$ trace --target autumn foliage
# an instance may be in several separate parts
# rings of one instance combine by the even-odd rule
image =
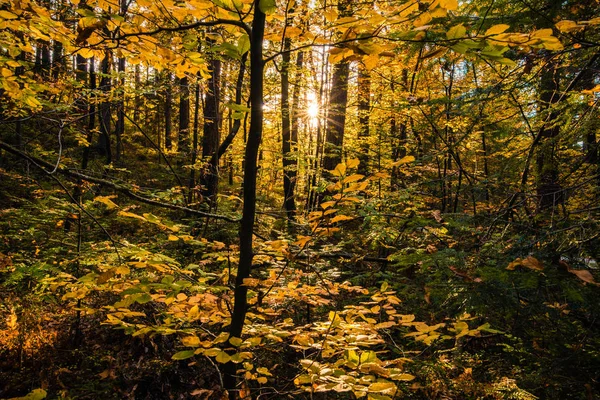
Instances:
[[[171,1],[0,0],[0,398],[13,399],[400,399],[593,399],[600,395],[599,255],[599,184],[600,8],[597,1],[416,0],[355,2],[349,1],[211,0]]]

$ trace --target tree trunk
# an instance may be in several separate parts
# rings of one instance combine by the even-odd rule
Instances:
[[[326,128],[323,165],[324,170],[333,170],[342,159],[342,153],[344,136],[348,90],[349,61],[344,60],[334,65],[329,101],[328,122]]]
[[[168,150],[172,150],[172,84],[172,77],[169,71],[166,76],[165,82],[166,86],[165,91],[165,107],[164,111],[165,125],[165,148]]]
[[[111,121],[111,108],[109,96],[111,89],[110,64],[110,53],[107,51],[101,63],[101,72],[100,89],[103,94],[103,99],[99,106],[100,130],[100,134],[98,148],[101,155],[105,156],[106,165],[112,163],[112,157],[110,141]]]
[[[329,98],[328,121],[326,128],[324,150],[323,168],[326,170],[333,170],[342,159],[343,146],[348,95],[349,61],[345,59],[333,66],[333,72]],[[352,15],[351,3],[347,0],[340,0],[338,4],[338,13],[340,17],[346,17]]]
[[[220,141],[219,116],[220,88],[221,60],[214,58],[210,62],[211,75],[207,83],[208,89],[205,95],[204,120],[204,134],[202,142],[202,158],[208,161],[201,177],[202,191],[203,196],[213,204],[216,202],[216,197],[218,185],[218,158],[215,160],[212,156],[217,153]]]
[[[213,165],[217,165],[222,155],[224,154],[235,138],[242,124],[242,118],[236,118],[231,126],[227,137],[223,141],[219,147],[218,152],[212,155],[210,163]],[[235,104],[241,106],[242,98],[243,83],[248,53],[244,53],[240,61],[240,67],[236,81]]]
[[[243,327],[247,310],[247,297],[248,287],[244,285],[244,280],[250,276],[253,257],[253,236],[256,207],[256,187],[258,167],[257,158],[263,130],[263,74],[264,70],[263,55],[263,40],[265,24],[265,15],[259,7],[260,0],[255,0],[254,9],[254,14],[251,33],[250,65],[250,92],[251,114],[250,128],[246,145],[244,164],[244,175],[243,210],[239,233],[240,247],[240,255],[237,275],[235,283],[234,304],[229,332],[231,337],[241,337]],[[225,365],[224,384],[229,393],[230,399],[235,399],[236,380],[235,376],[236,364],[230,362]]]
[[[183,77],[180,81],[179,121],[178,144],[178,152],[184,154],[189,152],[189,129],[190,119],[189,82],[187,77]]]
[[[540,103],[538,109],[544,120],[544,125],[540,134],[540,143],[536,157],[537,193],[539,203],[538,204],[540,210],[555,206],[562,203],[562,195],[561,186],[558,180],[559,176],[558,163],[555,152],[556,140],[560,131],[560,129],[556,122],[558,116],[552,107],[557,101],[560,96],[559,89],[559,78],[556,72],[556,67],[551,61],[548,66],[541,72],[540,83]]]
[[[119,58],[118,61],[119,83],[120,87],[119,99],[117,105],[117,119],[115,128],[116,142],[116,151],[115,160],[118,164],[122,159],[123,153],[123,146],[122,142],[125,129],[125,73],[126,65],[125,58]]]
[[[194,196],[196,185],[196,171],[195,166],[197,159],[198,150],[199,126],[200,93],[200,83],[201,82],[197,81],[195,86],[194,109],[194,117],[192,138],[191,155],[191,160],[192,168],[190,172],[189,190],[188,201],[190,203],[194,200]]]
[[[371,79],[370,72],[361,64],[358,73],[358,107],[359,129],[358,137],[359,145],[359,157],[360,163],[358,167],[358,173],[365,175],[367,175],[369,170],[368,166],[369,158],[370,110],[371,104],[370,100],[371,92]]]
[[[289,75],[290,57],[291,39],[286,38],[284,44],[284,53],[282,54],[281,77],[281,110],[282,132],[282,153],[283,175],[284,201],[284,206],[288,220],[293,220],[295,216],[296,208],[294,196],[294,192],[296,169],[296,165],[292,149],[291,126],[289,96]]]

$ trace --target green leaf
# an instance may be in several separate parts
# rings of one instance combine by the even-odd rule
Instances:
[[[462,25],[456,25],[448,30],[446,34],[446,37],[451,40],[453,39],[457,39],[465,37],[466,33],[466,28]]]
[[[214,340],[213,338],[213,344],[217,344],[226,342],[227,341],[229,337],[229,333],[225,332],[220,333]]]
[[[46,390],[40,389],[36,389],[22,397],[14,398],[11,400],[41,400],[46,398],[47,394]]]
[[[247,34],[243,34],[238,40],[237,45],[237,49],[240,55],[244,54],[250,50],[250,40]]]
[[[152,301],[152,297],[147,293],[142,293],[144,294],[134,295],[132,297],[136,296],[135,297],[135,301],[140,304],[144,304],[149,302]]]
[[[182,360],[190,358],[194,356],[195,354],[195,350],[184,350],[186,351],[181,351],[176,353],[172,356],[172,360]]]
[[[391,382],[377,382],[372,384],[368,387],[368,391],[371,392],[377,393],[392,394],[397,390],[397,388],[395,384]]]
[[[361,364],[366,363],[370,363],[375,362],[378,360],[375,352],[373,351],[365,351],[361,353],[360,358],[360,362]]]
[[[222,364],[229,362],[231,359],[230,355],[223,351],[220,351],[216,356],[215,360],[219,363],[224,363]]]
[[[274,0],[260,0],[259,3],[259,8],[264,14],[269,15],[275,11],[276,7],[276,1]]]
[[[360,359],[357,353],[353,350],[346,350],[344,353],[344,358],[349,362],[355,365],[355,366],[359,364]]]

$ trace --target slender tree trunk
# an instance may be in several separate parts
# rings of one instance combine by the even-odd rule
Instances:
[[[333,170],[342,159],[342,154],[344,137],[348,91],[349,61],[344,60],[334,65],[331,88],[329,99],[328,123],[327,124],[324,151],[323,168],[326,170]]]
[[[185,77],[180,80],[179,119],[178,146],[179,153],[189,153],[189,128],[190,120],[189,81],[187,77]]]
[[[227,137],[223,141],[219,147],[218,152],[212,155],[210,163],[213,165],[218,165],[219,160],[229,147],[235,138],[242,124],[242,119],[240,115],[235,117],[232,123]],[[243,83],[248,53],[245,53],[242,57],[240,63],[240,67],[236,81],[235,104],[242,107],[242,99]],[[245,114],[244,119],[245,121],[246,116]]]
[[[370,115],[371,99],[371,78],[370,73],[365,66],[361,64],[358,73],[358,107],[359,129],[358,137],[359,145],[359,157],[360,163],[358,167],[358,171],[360,174],[367,175],[369,170],[368,164],[370,159],[369,155]]]
[[[558,116],[556,111],[552,110],[553,105],[557,102],[560,96],[559,78],[554,63],[550,62],[548,66],[541,72],[540,81],[540,103],[538,109],[541,116],[545,119],[543,128],[540,135],[541,137],[536,158],[537,194],[539,201],[538,205],[540,210],[555,206],[560,204],[561,186],[558,180],[559,176],[558,163],[555,152],[556,140],[560,131],[559,126],[555,123]]]
[[[136,63],[134,71],[134,83],[135,87],[134,102],[134,108],[133,117],[134,121],[139,122],[141,111],[142,106],[143,104],[141,95],[140,97],[141,86],[140,69],[140,65]]]
[[[192,168],[190,172],[189,190],[188,201],[190,204],[193,200],[196,184],[196,171],[195,166],[197,159],[198,150],[199,128],[199,112],[201,104],[200,103],[200,84],[199,79],[196,83],[195,88],[194,105],[195,103],[194,112],[194,117],[192,138],[191,155],[191,160]]]
[[[327,110],[328,106],[325,106],[325,87],[329,84],[327,71],[328,69],[328,58],[324,50],[321,54],[320,71],[318,80],[319,84],[319,92],[318,96],[319,113],[317,123],[317,128],[314,155],[314,159],[312,167],[312,173],[307,186],[308,190],[307,203],[307,209],[310,211],[316,207],[320,201],[321,195],[318,190],[320,175],[320,169],[323,159],[323,123],[327,118]]]
[[[218,157],[216,160],[212,157],[218,150],[220,141],[219,116],[220,90],[221,61],[214,57],[210,62],[211,75],[207,83],[208,90],[205,96],[204,119],[204,134],[202,142],[202,156],[203,160],[209,160],[201,177],[202,191],[204,197],[209,200],[211,204],[215,205],[218,186]]]
[[[284,53],[282,54],[281,75],[281,110],[282,132],[282,153],[283,175],[284,201],[284,206],[288,220],[294,220],[296,209],[294,193],[296,166],[294,155],[291,150],[292,146],[289,95],[289,76],[291,39],[286,38],[284,44]]]
[[[296,60],[296,78],[292,94],[291,117],[291,135],[290,139],[291,149],[291,155],[294,157],[292,161],[291,167],[288,172],[292,186],[291,190],[292,198],[294,198],[298,179],[297,175],[298,173],[298,142],[299,132],[300,110],[300,93],[302,78],[302,71],[304,59],[304,52],[298,52]],[[294,209],[296,207],[294,202]]]
[[[485,198],[486,202],[489,202],[490,198],[489,193],[489,189],[488,185],[490,173],[489,172],[488,154],[486,132],[484,127],[481,131],[481,138],[483,157],[484,171],[484,175],[486,182],[484,186]]]
[[[333,71],[330,91],[327,123],[325,136],[323,166],[324,170],[333,170],[342,159],[346,115],[346,111],[348,96],[348,83],[350,63],[346,58],[333,66]],[[338,4],[338,12],[341,17],[346,17],[352,15],[351,4],[348,0],[340,0]]]
[[[58,80],[60,73],[64,70],[63,51],[63,47],[62,43],[58,41],[54,41],[52,49],[52,76],[54,80]]]
[[[254,11],[250,41],[251,45],[250,54],[250,92],[251,114],[250,128],[245,152],[244,169],[244,175],[243,210],[239,233],[240,245],[240,255],[234,293],[234,304],[229,332],[231,337],[241,337],[243,327],[247,310],[247,297],[248,287],[244,285],[244,280],[250,276],[253,257],[253,236],[256,207],[256,187],[258,167],[257,158],[263,130],[263,74],[264,70],[263,55],[263,42],[265,23],[265,15],[259,6],[260,0],[255,0]],[[230,399],[235,399],[236,380],[235,376],[236,364],[230,362],[225,365],[224,384],[229,393]]]
[[[110,53],[107,51],[101,63],[101,72],[100,89],[103,94],[103,99],[99,107],[100,131],[99,143],[98,147],[101,155],[104,155],[106,164],[110,164],[112,161],[112,157],[110,140],[111,122],[111,106],[109,96],[111,89],[110,64]]]
[[[172,76],[170,72],[167,72],[165,83],[166,84],[165,93],[165,107],[164,111],[165,125],[165,148],[168,150],[172,150],[172,96]]]
[[[123,145],[122,141],[125,130],[125,75],[126,63],[125,58],[119,58],[118,61],[119,83],[120,88],[119,95],[119,99],[117,105],[117,119],[115,128],[116,142],[116,149],[115,160],[117,163],[121,161],[123,156]]]

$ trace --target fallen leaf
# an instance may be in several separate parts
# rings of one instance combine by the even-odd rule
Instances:
[[[600,284],[596,282],[592,274],[587,270],[579,270],[569,269],[569,272],[575,275],[581,280],[587,283],[593,284],[594,285],[599,286]]]

